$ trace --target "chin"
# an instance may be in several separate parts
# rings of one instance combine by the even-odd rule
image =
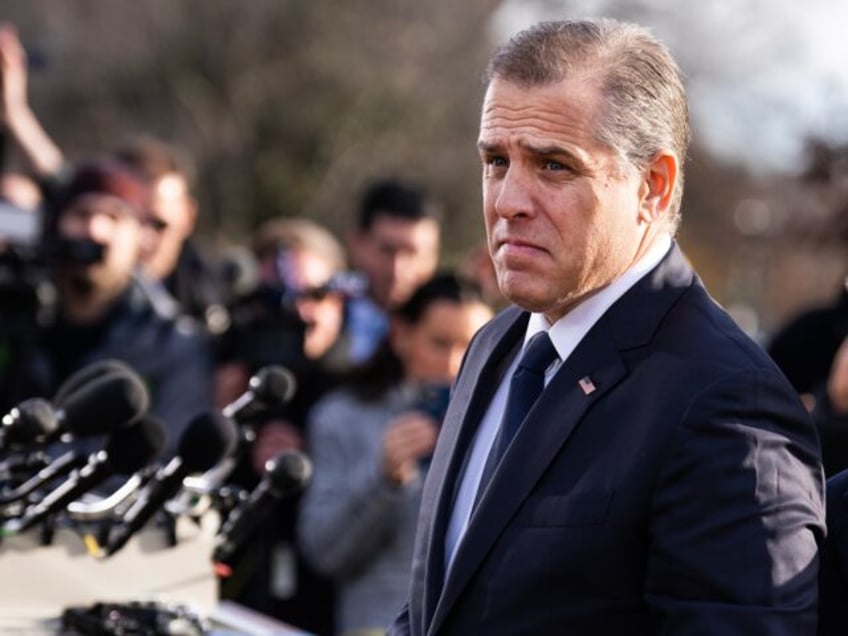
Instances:
[[[526,289],[512,290],[502,288],[502,293],[505,298],[514,304],[528,311],[535,312],[543,312],[549,307],[549,302],[536,296],[528,294]]]

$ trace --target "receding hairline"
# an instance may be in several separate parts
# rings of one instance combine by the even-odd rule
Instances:
[[[496,49],[490,59],[484,74],[484,81],[487,85],[496,76],[506,79],[524,87],[537,86],[557,82],[573,74],[583,73],[596,76],[602,80],[610,74],[609,62],[619,59],[629,48],[638,43],[667,57],[674,64],[673,58],[665,45],[647,28],[637,24],[608,18],[591,20],[570,20],[541,22],[516,34]],[[569,42],[567,57],[562,55],[563,42]]]

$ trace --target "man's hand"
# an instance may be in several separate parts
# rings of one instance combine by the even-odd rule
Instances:
[[[418,470],[418,461],[432,453],[438,434],[438,427],[436,422],[431,418],[418,412],[410,412],[397,417],[390,423],[383,436],[383,470],[388,479],[393,483],[399,485],[406,484],[414,478]]]

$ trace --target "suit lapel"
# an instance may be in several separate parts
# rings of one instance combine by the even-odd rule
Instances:
[[[700,283],[676,243],[660,264],[620,298],[593,327],[555,375],[517,433],[474,513],[443,586],[444,537],[463,460],[478,424],[526,328],[527,314],[511,309],[500,315],[462,374],[454,404],[470,404],[466,411],[456,413],[443,433],[444,468],[433,481],[441,484],[434,523],[430,524],[429,549],[430,557],[424,603],[426,633],[436,634],[445,618],[506,527],[592,405],[626,377],[627,371],[621,352],[647,345],[669,310],[686,290]],[[590,378],[594,388],[581,385],[582,378]]]
[[[428,558],[423,603],[424,615],[428,618],[432,616],[442,591],[444,579],[444,540],[454,501],[470,445],[479,424],[510,362],[520,348],[529,315],[516,309],[509,309],[498,318],[503,326],[481,335],[481,340],[474,348],[484,353],[477,355],[469,355],[461,372],[451,400],[451,405],[445,417],[428,478],[431,483],[439,484],[435,513],[428,538]]]
[[[444,585],[429,632],[433,634],[465,586],[477,570],[496,541],[589,408],[625,376],[626,368],[606,329],[596,326],[584,339],[551,381],[517,433],[502,462],[495,472],[473,515]],[[580,379],[589,376],[596,388],[588,394],[580,385]]]

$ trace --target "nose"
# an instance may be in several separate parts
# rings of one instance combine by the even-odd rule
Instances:
[[[88,237],[96,242],[104,242],[108,241],[109,237],[113,230],[113,225],[110,220],[110,219],[101,215],[91,215],[88,220],[87,227]]]
[[[495,186],[494,199],[494,209],[498,216],[508,219],[520,216],[530,216],[533,212],[533,200],[529,177],[519,166],[512,164],[507,170],[504,176]]]

